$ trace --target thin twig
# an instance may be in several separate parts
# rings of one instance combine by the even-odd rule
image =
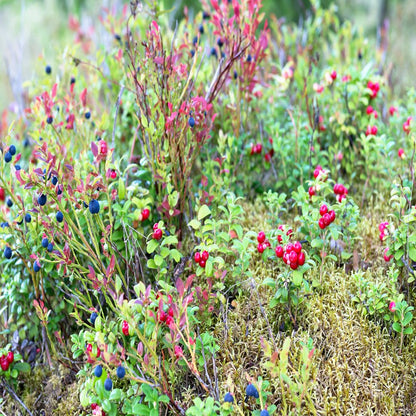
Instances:
[[[34,416],[33,415],[23,402],[18,396],[10,385],[3,379],[1,381],[1,385],[3,385],[9,393],[27,412],[30,416]]]
[[[112,134],[112,148],[115,148],[115,135],[117,119],[118,114],[120,105],[121,98],[124,91],[125,87],[124,85],[120,85],[120,89],[116,104],[116,109],[114,117],[113,129]],[[113,154],[113,163],[114,161],[114,152]]]

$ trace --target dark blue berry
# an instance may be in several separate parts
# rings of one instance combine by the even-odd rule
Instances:
[[[26,136],[23,143],[24,147],[28,147],[30,144],[30,139],[27,137]]]
[[[21,217],[17,217],[21,219],[20,220],[21,221],[17,221],[17,224],[20,225],[23,223],[23,218],[22,220]]]
[[[17,171],[21,170],[21,166],[17,164],[15,166],[16,171]]]
[[[109,378],[108,378],[105,380],[104,387],[106,391],[111,391],[112,389],[113,384],[111,379]]]
[[[231,392],[230,394],[229,392],[225,394],[224,398],[224,402],[232,403],[234,402],[234,398],[231,394]]]
[[[95,369],[94,373],[97,378],[101,377],[103,370],[101,365],[98,365]],[[111,389],[112,388],[108,389],[111,390]]]
[[[14,156],[16,153],[16,147],[13,145],[12,144],[9,148],[9,151],[12,156]]]
[[[7,198],[7,205],[8,207],[12,207],[13,206],[13,202],[11,198],[9,198],[11,197]]]
[[[250,53],[247,57],[247,62],[249,62],[249,64],[252,60],[251,54]]]
[[[51,74],[52,70],[51,66],[47,65],[45,68],[46,75],[47,73],[48,75]]]
[[[31,217],[30,213],[26,213],[25,217],[25,221],[26,223],[30,223],[31,221]]]
[[[46,121],[47,121],[48,124],[52,124],[53,120],[53,117],[51,116],[49,116]]]
[[[196,36],[193,38],[193,42],[192,42],[195,47],[198,43],[198,36]]]
[[[210,55],[216,57],[218,56],[217,51],[215,47],[214,46],[211,50]]]
[[[234,74],[232,75],[234,75],[234,79],[237,79],[238,78],[238,74],[236,70],[234,70]]]
[[[57,193],[57,195],[61,195],[62,193],[62,189],[60,188],[58,188]]]
[[[248,386],[246,388],[246,395],[249,397],[259,398],[259,394],[257,389],[256,388],[253,384],[248,384]]]
[[[41,267],[39,262],[37,261],[35,261],[33,267],[33,269],[36,273],[40,271]]]
[[[119,366],[117,369],[117,377],[121,379],[124,378],[124,377],[126,373],[125,368],[123,366]]]
[[[56,214],[56,219],[60,224],[63,220],[63,213],[59,211]]]
[[[44,206],[46,204],[47,198],[45,194],[43,194],[38,197],[38,203],[40,206]]]
[[[54,247],[53,243],[49,243],[47,247],[47,251],[50,252],[54,251],[53,250],[53,246]]]
[[[92,199],[89,204],[89,210],[91,214],[98,214],[100,210],[100,206],[98,201],[94,199]]]
[[[93,312],[90,317],[90,321],[92,324],[93,326],[95,323],[96,319],[98,316],[99,315],[95,312]]]
[[[75,77],[71,77],[70,82],[70,84],[74,84],[76,81]]]
[[[8,222],[4,222],[0,224],[1,228],[5,228],[9,227],[9,223]]]
[[[217,45],[221,48],[224,44],[221,38],[218,38],[217,41]]]
[[[10,247],[6,246],[4,250],[4,257],[8,259],[10,259],[12,255],[12,251]]]
[[[52,183],[54,186],[58,183],[58,179],[55,175],[52,179]]]
[[[8,163],[12,160],[12,156],[10,152],[6,152],[4,156],[4,159],[6,163]]]
[[[269,414],[268,410],[265,409],[261,411],[260,416],[269,416]]]
[[[196,51],[192,50],[189,52],[191,53],[191,57],[194,57],[195,53],[195,52]]]
[[[203,34],[204,32],[204,26],[202,24],[198,27],[200,28],[198,29],[200,34]]]
[[[115,34],[114,37],[116,40],[120,42],[121,40],[121,38],[119,34]]]
[[[190,117],[188,122],[190,127],[193,128],[195,125],[195,119],[192,117]]]
[[[48,239],[47,238],[43,238],[42,241],[42,247],[47,248],[49,243]]]
[[[202,16],[204,20],[206,20],[210,18],[210,14],[209,13],[204,11]]]
[[[91,114],[90,112],[86,112],[85,114],[85,118],[88,120],[89,118],[90,120]]]

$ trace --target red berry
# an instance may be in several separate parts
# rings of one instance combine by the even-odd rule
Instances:
[[[153,226],[153,230],[155,230],[159,228],[158,222],[157,224],[156,222]]]
[[[160,240],[161,239],[163,234],[162,230],[158,228],[159,229],[156,229],[153,233],[152,237],[156,240]]]
[[[150,210],[146,208],[144,209],[143,209],[141,213],[142,219],[142,221],[144,221],[148,219],[150,215]]]
[[[335,220],[336,216],[336,215],[334,210],[330,210],[328,213],[328,214],[330,217],[330,221],[331,223]]]
[[[91,409],[94,410],[98,407],[97,403],[92,403],[91,405]]]
[[[260,254],[264,252],[265,248],[263,244],[261,243],[259,243],[257,247],[257,249]]]
[[[315,187],[313,186],[311,186],[308,191],[310,197],[314,196],[316,193]]]
[[[398,155],[400,158],[404,158],[404,149],[402,148],[401,147],[398,151]],[[4,196],[4,192],[3,190],[3,194]],[[4,197],[3,195],[3,199],[4,201]],[[1,200],[1,196],[0,198]]]
[[[196,252],[194,255],[194,261],[197,263],[199,263],[201,259],[201,255],[200,252]]]
[[[271,155],[270,153],[266,153],[264,156],[264,158],[266,162],[270,162],[271,160]]]
[[[298,263],[296,262],[290,262],[290,267],[292,270],[296,270],[298,267]]]
[[[264,248],[270,248],[271,246],[270,242],[267,240],[266,240],[263,245],[266,247]]]
[[[262,145],[261,143],[257,143],[255,146],[255,153],[260,154],[262,151]]]
[[[368,106],[366,110],[366,113],[369,115],[374,112],[374,110],[372,106]]]
[[[125,319],[122,324],[122,331],[125,336],[128,336],[129,334],[129,325],[127,321]]]
[[[11,364],[12,364],[14,360],[14,353],[11,351],[9,351],[6,358],[10,365]]]
[[[287,236],[290,236],[293,232],[292,228],[291,230],[290,228],[286,233]]]
[[[282,243],[282,236],[279,234],[277,237],[279,243]]]
[[[326,227],[323,217],[321,217],[318,222],[319,227],[322,229],[324,229]]]
[[[200,267],[205,268],[206,264],[206,261],[202,259],[201,259],[199,263]]]
[[[319,175],[321,171],[317,169],[315,169],[314,172],[314,178],[317,178]]]
[[[301,266],[305,263],[305,254],[304,252],[300,252],[298,256],[298,265]]]
[[[288,264],[289,262],[289,254],[285,252],[283,256],[283,260],[285,264]]]
[[[6,358],[6,357],[3,356],[1,360],[0,358],[0,364],[1,368],[3,371],[7,371],[9,367],[10,364],[9,363]]]
[[[258,243],[263,243],[266,239],[265,233],[262,231],[258,233],[257,239]]]
[[[0,187],[0,200],[3,201],[5,200],[5,191],[4,189]]]
[[[322,218],[325,225],[326,226],[328,226],[331,222],[331,218],[329,214],[327,212]]]
[[[295,251],[291,251],[289,254],[289,259],[290,263],[294,263],[296,262],[297,264],[298,259],[298,255]]]
[[[276,246],[275,251],[277,257],[282,258],[284,253],[284,250],[282,246],[281,245],[277,245],[279,246]]]
[[[321,216],[325,215],[328,211],[328,208],[326,204],[322,204],[320,208],[320,212],[319,210]]]
[[[100,143],[100,153],[104,155],[106,155],[108,151],[107,143],[103,140],[102,140],[98,143]]]
[[[86,351],[88,352],[92,352],[92,344],[88,343],[90,344],[87,344]]]
[[[203,251],[201,256],[202,260],[207,261],[209,257],[209,255],[208,251],[205,250]]]
[[[117,175],[116,171],[114,170],[112,170],[110,174],[111,179],[116,179]]]
[[[286,252],[289,253],[293,251],[294,249],[294,247],[292,243],[288,243],[286,246]]]
[[[334,69],[330,74],[330,75],[332,79],[333,80],[335,81],[337,77],[337,73]]]
[[[293,246],[294,246],[294,251],[299,254],[301,252],[302,248],[302,246],[300,242],[296,241]]]

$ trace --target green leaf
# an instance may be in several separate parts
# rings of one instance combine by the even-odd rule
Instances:
[[[415,246],[411,246],[409,249],[409,256],[412,261],[416,261],[416,248]]]
[[[154,259],[149,259],[147,262],[147,264],[148,268],[152,269],[156,269],[157,267],[155,263]]]
[[[394,322],[396,323],[393,323],[393,330],[399,333],[401,332],[401,328],[402,328],[400,324],[398,322]]]
[[[403,332],[404,334],[409,335],[413,333],[413,328],[411,327],[407,327]]]
[[[201,225],[200,221],[199,221],[195,219],[193,219],[188,225],[194,229],[194,230],[198,230],[199,229]]]
[[[198,220],[200,221],[211,214],[211,212],[208,206],[206,205],[202,205],[199,210],[198,213]]]
[[[174,262],[179,262],[182,256],[180,252],[178,250],[174,249],[172,249],[171,251],[170,249],[170,253],[171,257],[176,261]]]
[[[121,399],[122,391],[121,389],[113,389],[111,392],[110,397],[109,395],[109,400],[118,401]]]
[[[150,254],[154,252],[158,246],[158,241],[154,239],[151,239],[147,244],[147,252]]]
[[[276,287],[276,283],[275,279],[271,278],[272,277],[268,277],[263,280],[262,285],[268,286],[274,288]]]
[[[316,238],[311,241],[311,246],[314,248],[322,248],[323,246],[323,240],[320,238]]]
[[[14,364],[13,368],[20,372],[30,372],[31,368],[30,364],[26,363],[18,363]]]
[[[154,258],[154,263],[155,261],[156,266],[160,267],[163,263],[164,260],[162,256],[158,254],[156,254]]]
[[[303,278],[303,273],[298,270],[296,270],[292,272],[292,281],[294,285],[298,287],[301,285]]]
[[[124,181],[120,176],[118,183],[118,196],[119,200],[123,200],[125,197],[125,186]]]
[[[117,274],[116,279],[116,292],[119,293],[122,286],[122,282],[119,276]]]

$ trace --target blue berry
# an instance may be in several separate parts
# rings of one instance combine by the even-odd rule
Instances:
[[[195,125],[195,119],[192,117],[190,117],[188,122],[190,127],[193,128]]]
[[[31,217],[30,213],[26,213],[25,217],[25,221],[26,223],[30,223],[31,221]]]
[[[9,223],[8,222],[4,222],[0,224],[1,228],[5,228],[9,227]]]
[[[46,121],[47,121],[48,124],[52,124],[53,120],[53,117],[51,116],[49,116]]]
[[[193,42],[192,42],[195,47],[198,43],[198,38],[196,35],[193,39]]]
[[[265,409],[261,411],[260,416],[269,416],[269,414],[268,410]]]
[[[37,261],[35,261],[33,267],[33,269],[36,273],[40,271],[41,267],[40,263]]]
[[[236,79],[238,78],[238,74],[236,70],[234,70],[234,75],[233,73],[234,79]]]
[[[95,369],[94,373],[97,378],[101,377],[103,370],[101,365],[98,365]],[[112,388],[108,389],[111,390],[111,389]]]
[[[224,44],[221,38],[218,38],[217,41],[217,45],[221,48]]]
[[[28,147],[30,144],[30,139],[27,137],[26,136],[23,143],[24,147]]]
[[[200,34],[203,34],[204,32],[204,26],[202,24],[198,27],[200,28],[198,29]]]
[[[95,323],[96,319],[98,316],[99,315],[95,312],[93,312],[90,317],[90,321],[92,324],[93,326]]]
[[[8,259],[10,259],[12,255],[12,251],[10,247],[6,246],[4,250],[4,257]]]
[[[259,398],[259,394],[257,389],[256,388],[253,384],[248,384],[248,386],[246,388],[246,394],[248,397],[252,397]]]
[[[110,391],[112,390],[112,386],[113,384],[111,379],[109,378],[108,377],[105,381],[104,386],[105,390]]]
[[[89,210],[91,214],[98,214],[100,210],[100,206],[98,201],[94,199],[92,199],[89,204]]]
[[[126,373],[125,368],[123,366],[119,366],[117,369],[117,377],[121,379],[124,378],[124,377]]]
[[[47,247],[49,243],[47,238],[43,238],[42,241],[42,247],[47,248]]]
[[[60,224],[63,220],[63,213],[59,211],[56,214],[56,219]]]
[[[54,247],[53,243],[49,243],[47,247],[47,251],[50,252],[54,251],[53,250],[53,246]]]
[[[7,202],[6,202],[8,207],[12,207],[13,206],[13,202],[11,198],[9,198],[11,197],[7,198]]]
[[[16,164],[15,167],[16,171],[17,171],[21,170],[21,166],[18,164]]]
[[[12,156],[10,152],[6,152],[4,156],[4,159],[6,163],[8,163],[12,160]]]
[[[219,56],[217,54],[217,51],[215,47],[214,46],[211,50],[210,55],[215,57]]]
[[[47,73],[48,75],[51,74],[52,70],[51,66],[49,65],[48,64],[45,68],[46,75]]]
[[[249,64],[252,60],[251,54],[250,53],[247,57],[247,62],[249,62]]]
[[[204,11],[202,16],[204,20],[206,20],[210,18],[210,14],[209,13]]]
[[[46,195],[43,194],[38,197],[38,203],[40,206],[44,206],[46,203],[47,199]]]
[[[224,398],[224,402],[232,403],[234,402],[234,398],[231,394],[231,392],[230,394],[229,392],[225,394]]]
[[[85,118],[88,120],[89,118],[90,120],[91,114],[90,112],[86,112],[85,114]]]
[[[9,151],[12,156],[14,156],[16,153],[16,149],[15,145],[11,145],[9,148]]]
[[[52,179],[52,183],[55,187],[58,182],[58,179],[55,175]]]
[[[58,188],[57,193],[57,195],[61,195],[62,193],[62,189],[60,188]]]
[[[191,53],[191,57],[194,57],[195,53],[195,52],[196,51],[192,50],[189,52]]]

